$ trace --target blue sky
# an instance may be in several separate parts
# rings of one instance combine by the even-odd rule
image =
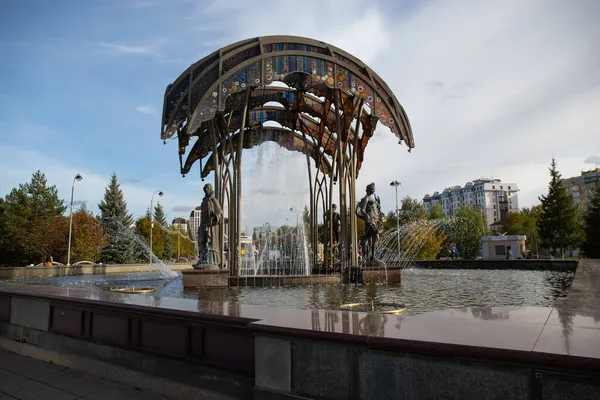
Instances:
[[[593,0],[545,0],[486,2],[464,0],[392,1],[303,1],[300,9],[295,1],[201,1],[179,0],[61,1],[1,0],[0,9],[0,196],[27,179],[40,168],[68,199],[72,177],[79,172],[85,179],[77,184],[75,198],[95,211],[112,171],[116,171],[133,214],[142,215],[155,189],[166,192],[161,200],[170,218],[185,214],[202,200],[202,190],[197,167],[184,179],[179,175],[176,143],[163,145],[159,137],[164,88],[191,64],[210,52],[237,40],[269,34],[293,34],[323,40],[351,52],[367,63],[385,79],[406,109],[413,127],[416,147],[409,155],[385,127],[380,127],[368,148],[359,183],[359,194],[367,183],[375,181],[385,209],[393,209],[394,194],[388,183],[395,179],[402,181],[401,194],[416,197],[488,175],[519,184],[521,206],[534,205],[547,184],[547,165],[554,155],[565,177],[574,175],[600,161],[600,27],[600,2]],[[249,151],[244,159],[245,224],[281,223],[290,218],[289,207],[302,208],[306,197],[304,158],[268,145]]]

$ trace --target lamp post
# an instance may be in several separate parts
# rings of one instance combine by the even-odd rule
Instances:
[[[181,227],[181,222],[179,219],[179,222],[177,224],[178,233],[177,234],[177,261],[179,261],[180,255],[180,245]]]
[[[157,191],[152,194],[150,205],[150,237],[149,244],[150,242],[149,257],[149,261],[151,265],[152,263],[152,253],[153,255],[152,245],[153,237],[152,233],[153,229],[153,199],[156,194],[157,194],[161,197],[165,194],[161,191]]]
[[[399,255],[400,247],[400,237],[399,222],[399,218],[398,197],[398,188],[401,184],[400,182],[395,180],[390,183],[390,187],[391,186],[395,187],[396,210],[397,224],[397,235],[398,253]]]
[[[72,186],[72,190],[70,206],[70,216],[69,233],[68,246],[67,265],[70,265],[70,252],[71,248],[72,228],[72,213],[73,209],[74,193],[74,186],[76,181],[80,181],[84,178],[78,173],[79,174],[76,174],[73,180]]]
[[[288,210],[291,212],[296,212],[297,222],[297,227],[299,227],[299,214],[297,209],[293,207],[292,207]]]

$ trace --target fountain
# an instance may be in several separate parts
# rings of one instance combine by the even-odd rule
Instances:
[[[177,138],[182,176],[187,174],[195,163],[199,162],[202,179],[212,176],[215,199],[225,214],[211,225],[211,239],[199,246],[209,252],[219,275],[225,271],[231,282],[244,278],[271,275],[304,278],[316,271],[332,271],[349,275],[364,265],[359,262],[359,239],[357,233],[357,218],[371,219],[374,215],[356,214],[356,180],[363,161],[365,148],[379,122],[389,128],[410,150],[414,145],[411,129],[406,114],[385,82],[367,66],[351,55],[333,46],[306,38],[282,36],[273,36],[247,40],[216,51],[193,65],[166,88],[161,138],[165,143],[172,138]],[[247,253],[248,238],[242,236],[242,152],[266,142],[275,142],[287,150],[299,152],[305,156],[309,191],[309,222],[270,240],[295,243],[292,247],[273,242],[255,252],[251,245]],[[332,205],[334,201],[339,207],[339,243],[333,243],[325,253],[323,259],[319,259],[319,217],[325,210],[333,216]],[[374,255],[376,240],[380,226],[375,226],[368,239],[361,240],[364,254],[369,243],[369,265],[382,263]],[[207,274],[207,269],[184,273],[184,280]],[[333,226],[328,226],[328,237],[333,238]],[[230,284],[221,279],[219,284]]]

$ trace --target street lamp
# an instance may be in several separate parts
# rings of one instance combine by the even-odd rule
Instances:
[[[297,209],[293,207],[290,207],[289,211],[292,212],[296,212],[297,222],[297,228],[299,225],[299,214]]]
[[[153,252],[152,247],[152,241],[153,235],[152,237],[153,225],[153,201],[154,195],[158,194],[161,197],[165,194],[161,191],[157,191],[152,194],[150,205],[150,239],[149,260],[151,265],[152,263],[152,256]]]
[[[398,253],[400,250],[400,237],[399,222],[399,218],[398,197],[398,188],[401,184],[401,183],[395,180],[390,183],[390,187],[391,186],[395,187],[396,201],[396,207],[397,227],[397,235]]]
[[[74,193],[74,186],[76,181],[80,181],[84,178],[78,173],[79,174],[76,174],[73,180],[72,186],[72,190],[70,206],[70,218],[69,233],[68,246],[67,265],[70,265],[70,252],[71,248],[72,228],[72,213],[73,209]]]

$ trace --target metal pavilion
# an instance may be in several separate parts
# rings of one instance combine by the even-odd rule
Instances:
[[[356,180],[362,164],[366,147],[379,121],[390,129],[410,149],[414,147],[413,135],[406,113],[386,83],[365,64],[345,51],[325,43],[307,38],[288,36],[266,36],[241,41],[219,49],[189,67],[166,89],[162,116],[161,139],[166,140],[177,136],[181,173],[185,176],[198,160],[203,178],[213,172],[216,197],[228,212],[229,268],[231,276],[238,275],[241,267],[240,243],[242,230],[242,191],[241,168],[243,151],[271,140],[290,150],[301,152],[306,156],[308,181],[310,190],[311,244],[313,250],[317,248],[318,213],[330,209],[336,198],[339,205],[341,231],[350,233],[340,235],[340,262],[342,267],[356,267],[358,263],[358,242],[354,209],[356,202]],[[220,252],[224,261],[224,226],[222,222]],[[264,126],[267,121],[277,122],[281,127]],[[325,263],[330,265],[333,261],[330,251]],[[316,250],[312,261],[316,263]],[[272,84],[278,81],[286,85]],[[275,102],[277,106],[265,105]],[[197,140],[190,146],[193,137]]]

